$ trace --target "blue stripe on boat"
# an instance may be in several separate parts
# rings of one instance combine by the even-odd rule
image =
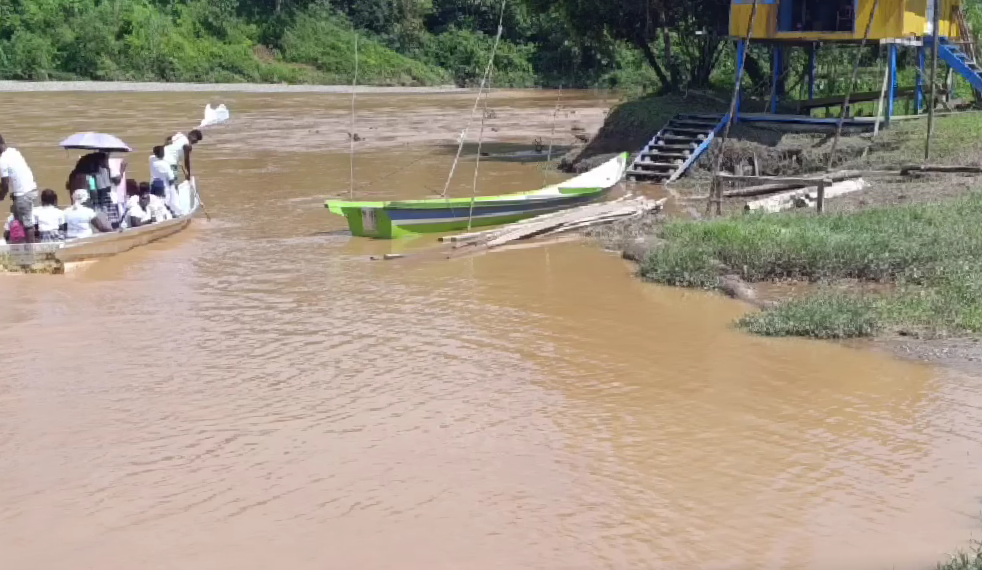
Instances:
[[[528,200],[521,204],[501,205],[483,205],[479,202],[474,203],[474,214],[482,216],[512,214],[564,208],[592,201],[597,198],[597,194],[576,195],[565,199],[555,200]],[[470,204],[457,207],[416,209],[390,208],[385,209],[390,218],[394,222],[405,220],[419,220],[435,218],[441,219],[446,218],[467,217],[470,212]]]

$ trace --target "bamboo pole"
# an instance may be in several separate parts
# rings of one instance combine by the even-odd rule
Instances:
[[[872,8],[869,20],[866,27],[863,39],[860,45],[854,64],[851,77],[843,103],[828,161],[826,170],[829,171],[833,166],[836,150],[838,146],[846,114],[848,110],[850,102],[850,98],[856,82],[859,68],[864,49],[868,41],[879,6],[881,0],[876,0]]]
[[[925,160],[930,160],[934,124],[937,86],[936,85],[938,61],[939,43],[939,14],[940,8],[938,0],[928,0],[933,2],[933,29],[932,64],[930,77],[931,89],[930,101],[928,111],[928,121],[927,134],[925,146]]]
[[[358,35],[355,33],[354,47],[355,67],[352,85],[351,112],[349,137],[350,139],[350,178],[349,199],[354,199],[355,176],[355,139],[356,135],[355,131],[356,119],[356,97],[359,66],[358,47]]]
[[[476,199],[479,176],[479,171],[481,160],[481,153],[483,145],[483,135],[485,128],[488,111],[488,100],[492,89],[493,75],[493,65],[488,76],[488,89],[484,95],[484,102],[480,129],[477,150],[472,190],[472,195],[469,207],[468,224],[467,228],[469,232],[472,229],[473,215]]]
[[[475,114],[477,110],[494,62],[496,55],[503,33],[503,21],[507,0],[502,0],[500,10],[497,32],[486,69],[481,82],[477,98],[476,98],[465,129],[461,132],[457,152],[441,195],[442,198],[446,198],[460,158],[466,138]]]
[[[709,200],[707,204],[707,215],[712,214],[712,207],[715,203],[715,215],[719,216],[722,212],[722,189],[719,179],[719,173],[722,166],[722,162],[732,123],[736,120],[739,106],[739,102],[747,52],[749,49],[758,10],[758,0],[753,0],[751,12],[742,50],[738,62],[738,70],[732,98],[730,104],[729,116],[725,126],[719,150],[714,167]]]

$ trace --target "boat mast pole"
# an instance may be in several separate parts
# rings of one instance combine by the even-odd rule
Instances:
[[[353,200],[354,196],[355,174],[355,139],[356,135],[355,131],[356,119],[356,97],[359,66],[358,47],[358,35],[356,32],[354,43],[354,56],[355,60],[354,75],[352,85],[351,112],[349,137],[350,141],[350,178],[349,199]]]
[[[555,107],[554,110],[552,128],[550,136],[549,147],[546,164],[543,170],[543,186],[546,185],[549,168],[549,164],[551,163],[553,150],[558,117],[558,113],[560,109],[563,90],[563,85],[560,84]]]
[[[488,113],[488,100],[491,93],[493,81],[493,66],[488,78],[488,89],[485,93],[480,132],[478,142],[472,190],[472,195],[469,207],[468,224],[468,230],[472,230],[473,214],[477,193],[477,189],[479,177],[479,171],[481,160],[481,154],[483,143],[483,135]]]
[[[481,101],[481,97],[490,75],[492,66],[494,62],[496,53],[503,33],[503,20],[506,3],[506,0],[502,0],[497,33],[487,67],[481,81],[479,92],[473,107],[466,127],[461,133],[456,156],[441,196],[446,199],[448,190],[458,164],[466,137],[475,114]]]

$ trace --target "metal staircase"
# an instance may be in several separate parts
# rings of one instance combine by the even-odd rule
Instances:
[[[682,114],[676,116],[654,136],[639,154],[628,170],[627,175],[630,180],[664,183],[671,182],[683,175],[710,146],[713,139],[724,125],[727,117],[722,115]]]
[[[946,62],[956,72],[966,79],[977,92],[982,92],[982,68],[974,58],[963,50],[959,43],[953,42],[948,38],[940,37],[938,54],[939,58]]]

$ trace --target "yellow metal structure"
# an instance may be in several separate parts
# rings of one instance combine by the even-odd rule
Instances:
[[[813,31],[807,29],[790,14],[794,4],[799,4],[794,14],[802,14],[800,6],[808,4],[807,0],[758,0],[758,12],[751,38],[755,40],[766,40],[796,42],[829,41],[858,41],[862,40],[873,10],[876,0],[856,0],[835,3],[831,0],[813,0],[810,4],[840,5],[834,16],[837,25],[842,31]],[[930,16],[934,0],[880,0],[869,38],[873,41],[911,39],[933,34]],[[731,0],[730,36],[745,38],[751,17],[753,0]],[[956,23],[955,11],[963,0],[940,0],[939,35],[947,37],[958,37],[960,31]]]

